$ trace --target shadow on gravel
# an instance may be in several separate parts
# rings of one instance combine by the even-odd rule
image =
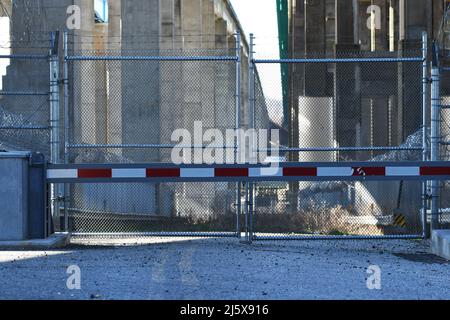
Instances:
[[[426,253],[394,253],[392,254],[396,256],[404,259],[409,261],[430,264],[449,264],[449,261],[446,260],[438,256],[432,254]]]

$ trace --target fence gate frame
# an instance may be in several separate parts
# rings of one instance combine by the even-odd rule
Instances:
[[[53,141],[54,149],[63,150],[63,160],[54,155],[47,171],[47,182],[57,191],[53,197],[54,201],[53,212],[63,210],[64,214],[64,230],[70,233],[69,226],[68,202],[69,196],[68,183],[150,182],[236,182],[236,230],[232,232],[184,232],[126,233],[128,235],[208,237],[213,236],[234,237],[241,238],[243,228],[244,237],[243,242],[250,243],[255,240],[319,240],[342,239],[399,239],[424,238],[428,235],[426,225],[428,203],[431,197],[428,186],[433,185],[433,181],[450,180],[450,161],[443,162],[432,156],[430,162],[430,148],[428,142],[428,133],[427,118],[429,102],[429,88],[430,82],[428,60],[428,41],[426,32],[422,37],[422,56],[411,58],[389,58],[285,59],[257,59],[253,58],[254,48],[254,36],[250,35],[248,87],[248,103],[251,128],[255,129],[255,76],[258,64],[295,63],[400,62],[422,62],[422,147],[414,150],[422,150],[422,161],[418,162],[330,162],[291,162],[280,163],[278,174],[274,176],[261,174],[266,165],[245,164],[208,166],[204,165],[184,165],[176,166],[170,163],[124,164],[70,164],[68,155],[71,148],[81,147],[69,143],[69,61],[98,60],[105,61],[109,60],[192,61],[234,61],[236,65],[236,81],[235,104],[236,110],[235,129],[242,127],[240,116],[242,99],[240,33],[236,32],[236,56],[209,57],[143,56],[136,57],[130,56],[70,56],[68,52],[68,35],[66,30],[63,35],[64,48],[63,77],[62,81],[50,80],[50,100],[57,102],[56,98],[58,94],[56,83],[62,84],[64,97],[63,110],[64,123],[63,128],[64,144],[55,138],[61,135],[61,125],[51,120]],[[254,234],[253,218],[255,207],[255,183],[262,181],[396,181],[399,180],[414,180],[422,182],[421,214],[422,234],[412,235],[373,235],[287,236],[259,236]],[[382,150],[402,150],[402,147],[349,147],[347,148],[288,148],[282,150],[296,152],[349,150],[353,151]],[[175,177],[157,177],[147,176],[145,172],[158,168],[170,168],[178,171],[179,175]],[[139,169],[141,173],[134,177],[115,176],[114,172],[128,169]],[[198,172],[209,173],[204,177],[183,176],[182,171],[194,169]],[[320,175],[321,168],[333,168],[346,174]],[[51,55],[51,76],[57,68],[57,56]],[[110,171],[107,177],[94,177],[97,169]],[[78,176],[79,170],[91,171],[90,179]],[[60,117],[56,102],[51,108],[54,119]],[[285,168],[296,168],[297,174],[284,176]],[[378,174],[364,172],[364,168],[379,168]],[[129,147],[126,145],[94,145],[91,147]],[[216,176],[217,169],[223,169],[222,172],[234,172],[234,174]],[[160,145],[142,145],[143,148],[162,148]],[[431,125],[431,133],[435,128],[432,110]],[[240,215],[244,213],[244,226],[240,225]],[[236,174],[236,167],[247,174]],[[436,141],[430,139],[431,151]],[[118,235],[93,233],[89,235]],[[241,203],[242,190],[245,201]],[[236,145],[241,140],[237,136]],[[435,215],[432,207],[432,220]],[[315,170],[315,175],[310,173]]]
[[[49,165],[47,169],[47,183],[115,183],[138,182],[152,183],[163,182],[244,182],[248,185],[262,181],[395,181],[399,180],[412,181],[437,181],[450,179],[450,161],[424,161],[418,162],[409,161],[405,162],[303,162],[283,162],[275,171],[273,166],[260,164],[210,165],[177,165],[168,163],[126,164],[89,164]],[[425,237],[425,235],[399,235],[363,236],[352,235],[332,236],[259,236],[253,235],[252,224],[252,199],[250,187],[246,197],[246,205],[250,207],[246,212],[245,242],[250,243],[254,240],[305,240],[334,239],[412,239]],[[190,233],[186,232],[180,233],[161,232],[163,233],[130,234],[134,235],[169,236],[193,236],[197,237],[206,236],[240,236],[233,232],[229,233]]]
[[[255,49],[254,34],[250,32],[249,51],[249,102],[251,117],[251,127],[255,130],[255,77],[258,64],[290,64],[351,63],[371,63],[390,62],[394,63],[421,62],[422,66],[421,82],[422,86],[422,123],[420,127],[422,132],[422,147],[414,150],[421,150],[423,164],[428,164],[430,160],[435,162],[439,160],[438,151],[441,142],[438,129],[440,124],[439,107],[440,103],[439,90],[439,69],[433,67],[430,78],[428,49],[429,45],[427,32],[422,32],[421,43],[422,55],[417,57],[377,58],[322,58],[258,59],[254,58]],[[255,183],[247,183],[246,193],[250,202],[247,206],[249,212],[248,223],[249,228],[247,241],[258,240],[270,240],[343,239],[379,239],[406,238],[425,238],[430,235],[432,230],[436,228],[439,211],[438,206],[439,179],[421,180],[421,207],[420,212],[422,224],[422,234],[412,235],[353,236],[338,235],[304,236],[260,236],[254,235],[253,224],[253,219]],[[389,147],[344,147],[326,148],[322,147],[300,148],[279,148],[284,152],[343,151],[370,151],[413,150],[413,148]],[[431,206],[431,218],[430,229],[426,228],[429,201]],[[428,127],[428,112],[430,104],[430,84],[432,84],[431,95],[431,127]],[[270,151],[274,148],[269,148],[263,151]],[[368,162],[362,165],[368,165],[373,162]],[[259,152],[258,146],[255,152]]]
[[[175,144],[81,144],[71,143],[70,138],[70,103],[69,88],[71,77],[69,70],[69,62],[80,61],[144,61],[167,62],[234,62],[235,68],[235,76],[234,109],[235,115],[234,126],[238,133],[235,139],[234,154],[236,158],[240,140],[238,128],[241,128],[241,120],[240,116],[242,107],[241,80],[241,75],[242,49],[241,42],[242,38],[239,29],[233,35],[235,38],[235,47],[229,49],[234,54],[220,55],[191,55],[187,56],[181,55],[107,55],[71,55],[69,52],[69,35],[68,30],[64,30],[63,35],[63,80],[62,80],[64,100],[63,107],[64,121],[63,126],[64,144],[59,144],[58,149],[63,151],[63,161],[52,161],[52,165],[60,166],[62,162],[64,167],[69,168],[73,165],[69,162],[70,154],[70,150],[89,148],[95,149],[99,148],[103,149],[131,149],[135,148],[144,149],[169,149],[175,147]],[[236,181],[235,192],[236,200],[234,204],[236,209],[235,230],[231,232],[150,232],[128,233],[113,233],[113,235],[160,236],[190,236],[201,237],[205,236],[234,237],[241,237],[241,231],[240,216],[242,211],[241,194],[241,184]],[[68,183],[60,180],[51,180],[50,187],[56,190],[60,190],[61,196],[55,198],[58,203],[55,203],[55,211],[62,212],[64,217],[63,230],[70,233],[69,222],[69,214],[70,188]],[[112,235],[112,233],[92,233],[93,236]],[[88,235],[87,233],[77,232],[71,232],[72,235]],[[206,146],[191,146],[190,149],[207,148]],[[136,164],[129,164],[128,168],[134,168]],[[224,145],[219,148],[231,148],[228,146]],[[163,180],[162,182],[169,182],[169,180]]]

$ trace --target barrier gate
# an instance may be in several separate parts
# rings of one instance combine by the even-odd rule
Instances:
[[[437,219],[435,181],[449,180],[450,162],[439,162],[433,150],[433,133],[438,122],[430,115],[428,46],[426,33],[418,49],[399,53],[345,53],[332,58],[322,55],[284,59],[254,59],[255,44],[251,35],[247,58],[239,33],[234,34],[235,48],[199,50],[153,49],[150,45],[143,50],[91,51],[77,47],[77,36],[64,33],[63,85],[64,103],[61,117],[64,124],[52,126],[53,137],[64,136],[64,146],[60,145],[48,169],[47,178],[52,187],[52,215],[60,228],[76,236],[190,236],[245,237],[245,241],[261,240],[422,238],[426,236],[426,224]],[[232,150],[232,157],[237,162],[239,145],[245,145],[246,153],[257,156],[279,151],[283,156],[262,164],[188,164],[176,165],[170,162],[174,144],[172,136],[181,127],[192,135],[192,144],[182,146],[191,161],[199,152]],[[230,141],[207,145],[194,134],[199,126],[203,130],[252,129],[269,131],[275,128],[282,132],[277,141],[245,141],[238,135]],[[284,75],[289,68],[303,74],[301,87],[283,80],[283,102],[272,101],[265,96],[261,83],[263,68],[282,68]]]
[[[448,180],[450,176],[450,162],[397,162],[393,163],[385,162],[341,163],[297,163],[282,163],[276,168],[265,165],[225,165],[213,166],[195,165],[151,164],[105,164],[51,165],[47,172],[47,179],[49,183],[115,183],[138,182],[148,183],[169,182],[244,182],[248,185],[262,181],[362,181],[366,182],[383,181],[399,181]],[[340,238],[345,239],[374,238],[419,238],[424,234],[413,234],[372,236],[362,235],[321,236],[304,234],[295,234],[281,238],[272,235],[254,235],[253,225],[254,221],[254,204],[251,196],[247,193],[244,205],[245,209],[245,223],[243,228],[246,240],[293,239],[299,239]],[[235,233],[230,234],[217,232],[191,233],[168,233],[160,232],[134,233],[138,235],[217,236],[241,236],[241,229],[237,223],[238,228]],[[421,222],[423,226],[425,222],[423,215]],[[239,215],[235,214],[238,222]]]

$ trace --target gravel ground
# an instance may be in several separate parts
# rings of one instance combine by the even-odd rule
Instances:
[[[448,262],[429,254],[429,243],[425,241],[395,240],[379,241],[318,241],[288,242],[256,242],[251,245],[242,244],[236,239],[160,239],[154,240],[129,241],[120,245],[106,241],[94,247],[84,240],[61,250],[39,251],[0,251],[0,299],[221,299],[225,300],[232,299],[450,299],[450,266]],[[366,285],[367,269],[372,264],[381,268],[381,289],[369,290]],[[81,289],[69,290],[65,284],[69,276],[66,272],[70,265],[78,265],[81,271]]]

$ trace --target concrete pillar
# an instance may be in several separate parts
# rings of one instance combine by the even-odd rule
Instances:
[[[298,118],[299,108],[299,96],[304,94],[304,72],[305,68],[304,64],[289,64],[289,104],[291,107],[289,114],[289,132],[288,134],[289,146],[294,147],[298,147],[299,139],[299,122]],[[302,57],[305,53],[305,43],[303,40],[305,29],[305,21],[304,10],[305,2],[298,0],[292,0],[290,9],[292,13],[289,29],[291,34],[289,41],[289,53],[290,57]],[[289,161],[298,161],[298,153],[294,152],[289,154]],[[298,184],[293,182],[290,189],[295,189]]]
[[[229,63],[217,62],[202,62],[197,66],[204,71],[202,76],[200,76],[201,86],[201,112],[200,116],[204,125],[210,128],[219,128],[223,127],[223,123],[216,123],[219,119],[216,118],[216,108],[221,108],[215,105],[214,93],[215,87],[214,79],[218,69],[224,66],[229,67]],[[206,50],[200,54],[211,54],[212,51],[206,51],[208,50],[215,49],[215,18],[213,1],[209,0],[202,0],[202,24],[201,28],[202,38],[202,48]],[[232,68],[226,68],[230,72]]]
[[[412,0],[405,1],[406,27],[406,42],[415,41],[420,41],[422,36],[422,32],[428,30],[428,23],[430,11],[429,9],[430,5],[430,1]]]
[[[416,68],[411,64],[404,63],[399,66],[398,75],[398,87],[399,85],[398,96],[399,114],[398,136],[403,141],[410,135],[419,129],[421,125],[421,106],[416,102],[421,100],[422,85],[419,68]],[[417,50],[417,55],[421,55],[421,45],[420,41],[422,36],[422,32],[428,30],[428,23],[429,13],[428,8],[430,3],[426,1],[410,0],[404,1],[405,23],[405,39],[400,47],[404,50]]]
[[[202,0],[202,48],[209,49],[215,49],[215,35],[214,37],[215,31],[215,17],[214,4],[214,0]]]
[[[359,73],[356,64],[335,64],[335,94],[335,123],[336,141],[339,146],[356,146],[357,142],[356,137],[359,133],[357,128],[361,128],[359,116],[361,112],[360,105],[360,86],[357,85],[359,81]],[[350,54],[359,52],[359,47],[354,44],[354,31],[353,33],[354,24],[353,3],[350,1],[342,1],[336,0],[336,9],[335,13],[336,29],[336,43],[335,47],[336,53],[336,57],[348,57]],[[351,159],[356,157],[354,152],[341,152],[339,156]]]
[[[92,72],[95,79],[94,86],[95,84],[95,118],[96,122],[95,129],[95,142],[101,144],[109,143],[108,139],[109,133],[109,122],[108,118],[109,113],[108,96],[109,91],[108,84],[108,67],[110,63],[105,61],[98,61],[93,64],[95,69]],[[92,39],[93,43],[93,49],[96,55],[103,55],[107,53],[108,47],[107,41],[108,37],[108,24],[104,23],[94,23],[93,35]],[[86,91],[90,91],[86,87]]]
[[[180,77],[183,77],[184,70],[184,66],[188,62],[180,62],[171,61],[160,63],[160,86],[159,90],[160,98],[160,131],[160,143],[167,144],[171,144],[171,135],[174,130],[180,128],[184,128],[184,121],[185,113],[189,114],[189,111],[185,110],[184,105],[184,81],[180,81]],[[171,55],[180,53],[183,48],[183,41],[181,25],[181,0],[160,1],[160,15],[161,23],[160,36],[160,43],[161,49],[166,50],[164,54]],[[165,149],[160,151],[161,161],[170,162],[170,150]]]
[[[376,51],[388,51],[389,47],[389,30],[388,25],[389,9],[389,5],[388,1],[384,0],[373,0],[373,4],[379,7],[381,11],[380,14],[380,29],[376,29]]]
[[[202,11],[203,0],[182,0],[181,4],[182,28],[184,40],[185,41],[184,46],[185,49],[196,49],[201,48],[202,35]]]
[[[107,65],[107,74],[106,74],[108,90],[107,95],[107,117],[106,121],[107,125],[107,144],[122,144],[122,62],[109,62]],[[108,1],[109,8],[108,29],[108,36],[109,42],[108,49],[111,54],[120,54],[122,48],[121,41],[121,4],[122,0]],[[121,148],[112,151],[120,155],[122,152]]]
[[[216,63],[202,62],[182,62],[182,103],[183,125],[180,127],[188,129],[193,135],[194,129],[194,121],[202,121],[204,130],[214,127],[214,109],[213,96],[205,90],[214,87],[214,76],[211,76],[211,70],[216,67]],[[204,33],[214,34],[214,25],[211,25],[210,17],[204,21],[203,19],[209,14],[213,14],[213,8],[210,1],[198,0],[181,0],[181,28],[183,36],[183,47],[187,55],[209,54],[198,50],[202,48],[208,48],[208,44],[202,42]],[[178,200],[177,203],[177,209],[182,215],[191,214],[211,215],[212,201],[215,193],[214,184],[202,184],[202,188],[197,184],[184,183],[180,186],[177,186],[176,196]],[[197,149],[192,151],[193,159],[199,161],[203,150]]]
[[[215,33],[216,37],[215,40],[215,47],[218,49],[223,48],[227,48],[227,23],[223,18],[219,17],[216,19],[215,26]]]
[[[122,142],[128,144],[151,144],[158,143],[160,133],[159,124],[159,61],[122,61],[122,70]],[[121,3],[122,29],[122,50],[124,55],[134,54],[149,55],[155,54],[154,50],[159,48],[159,0],[146,1],[142,0],[128,0]],[[141,150],[129,149],[124,151],[124,155],[134,161],[159,161],[159,151],[155,149],[149,149]]]
[[[304,12],[305,26],[305,46],[306,56],[311,58],[324,56],[326,52],[326,36],[325,1],[313,1],[311,2],[305,2]],[[305,96],[327,96],[327,64],[305,64],[304,86]]]
[[[335,5],[335,10],[336,36],[335,40],[336,44],[341,46],[354,44],[354,35],[353,30],[354,26],[353,21],[354,16],[353,13],[353,3],[350,1],[342,1],[336,0]]]
[[[227,110],[227,106],[231,103],[230,90],[231,90],[229,81],[229,64],[225,63],[216,63],[216,73],[214,78],[215,82],[215,105],[216,121],[220,121],[223,127],[227,126],[227,123],[223,122],[229,117],[229,110]],[[216,49],[223,49],[223,52],[227,52],[228,47],[227,30],[227,23],[223,18],[218,18],[215,23],[216,35]],[[234,118],[230,120],[230,127],[234,127]],[[234,115],[234,112],[230,113]]]
[[[77,61],[73,63],[73,81],[72,81],[74,96],[74,103],[73,108],[74,122],[72,128],[74,128],[74,143],[84,143],[91,144],[96,143],[96,139],[97,123],[96,119],[98,115],[96,106],[95,93],[97,85],[96,76],[96,67],[99,65],[93,61]],[[94,33],[94,19],[93,14],[94,10],[93,1],[85,0],[75,0],[73,3],[81,8],[81,30],[74,30],[74,43],[72,48],[76,52],[90,52],[94,49],[92,36]]]

